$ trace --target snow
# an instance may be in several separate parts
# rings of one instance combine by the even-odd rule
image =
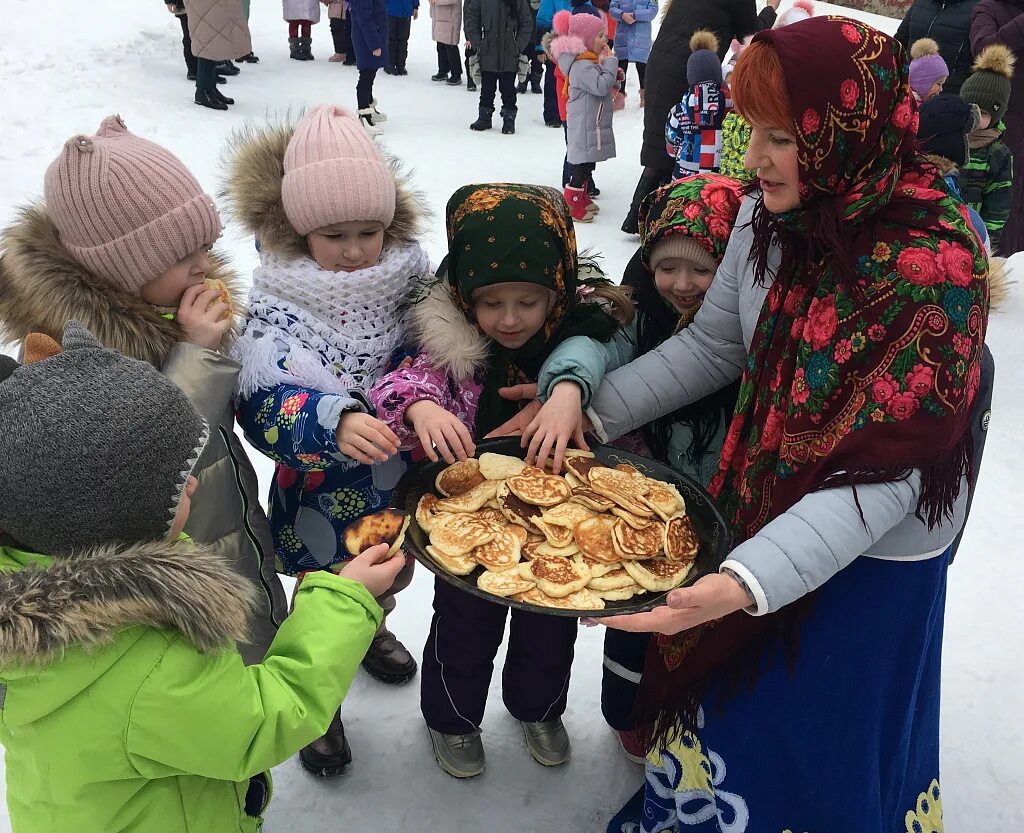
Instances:
[[[154,0],[106,0],[83,13],[55,14],[53,4],[8,0],[0,20],[0,77],[5,100],[0,158],[0,224],[12,220],[16,206],[41,194],[43,173],[64,140],[78,132],[91,133],[107,113],[119,112],[131,130],[168,146],[184,160],[211,194],[219,187],[219,155],[227,134],[247,120],[327,101],[355,107],[355,68],[328,63],[330,39],[326,20],[313,28],[315,63],[288,60],[285,29],[277,3],[253,2],[252,37],[261,61],[230,80],[225,92],[238,102],[227,114],[196,107],[184,75],[178,23]],[[432,830],[598,831],[640,783],[640,769],[625,760],[599,714],[602,629],[581,629],[566,721],[575,748],[570,766],[546,771],[528,757],[517,723],[502,709],[499,686],[494,686],[483,730],[489,765],[485,775],[466,783],[450,779],[435,766],[419,710],[416,683],[396,690],[360,674],[345,704],[346,726],[356,761],[344,778],[322,783],[304,774],[294,758],[275,770],[275,793],[265,830],[309,833],[337,829],[402,829],[409,825]],[[950,575],[944,662],[942,787],[948,830],[1007,831],[1024,824],[1024,731],[1018,718],[1024,683],[1018,640],[1024,632],[1020,587],[1024,576],[1018,543],[1024,538],[1018,468],[1024,441],[1024,296],[1018,288],[1008,305],[991,319],[989,341],[999,367],[987,454],[970,527]],[[540,96],[522,96],[516,136],[467,131],[476,111],[476,95],[430,82],[436,56],[425,11],[413,25],[408,77],[379,76],[375,94],[391,119],[384,125],[386,146],[414,168],[414,183],[425,191],[436,217],[424,242],[436,263],[444,253],[443,206],[456,187],[474,181],[510,180],[558,185],[563,147],[562,133],[543,126]],[[597,168],[604,210],[595,223],[576,227],[580,245],[602,251],[608,272],[618,276],[636,245],[618,229],[635,184],[642,121],[631,71],[629,106],[615,118],[618,158]],[[400,598],[392,628],[418,655],[429,624],[432,583],[424,569]],[[228,224],[223,243],[243,273],[257,263],[251,241]],[[251,456],[265,482],[271,467],[255,450]],[[897,22],[865,15],[892,33]],[[0,833],[10,830],[6,812],[0,810]]]

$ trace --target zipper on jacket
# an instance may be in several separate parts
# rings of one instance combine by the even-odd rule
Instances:
[[[257,574],[267,600],[271,620],[276,629],[281,626],[283,619],[278,619],[275,614],[272,589],[263,574],[260,556],[262,549],[248,519],[249,501],[241,480],[240,471],[230,443],[230,438],[222,425],[217,428],[227,451],[227,458],[230,462],[234,476],[237,490],[241,498],[243,510],[243,524],[245,532],[257,555],[258,565]]]
[[[935,24],[938,19],[944,11],[946,6],[946,1],[944,0],[943,1],[940,6],[939,10],[933,18],[926,33],[926,37],[930,37]]]

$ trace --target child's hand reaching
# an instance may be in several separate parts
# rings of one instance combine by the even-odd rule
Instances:
[[[389,558],[385,558],[389,549],[388,544],[379,544],[368,549],[344,564],[337,573],[343,577],[363,584],[373,596],[379,597],[389,589],[406,562],[406,556],[400,552]]]
[[[368,414],[356,411],[350,411],[341,416],[336,433],[336,439],[340,452],[360,463],[367,465],[385,461],[399,451],[399,440],[391,430],[384,423]]]
[[[221,300],[222,294],[219,289],[208,289],[203,283],[187,288],[180,300],[176,318],[188,342],[204,348],[214,350],[218,348],[224,335],[232,325],[231,309]]]
[[[450,464],[466,459],[475,453],[475,445],[469,431],[458,418],[434,402],[427,400],[418,400],[406,408],[405,419],[412,426],[420,441],[425,453],[431,461],[437,462],[439,452],[443,459]]]
[[[584,418],[582,410],[582,392],[579,385],[570,381],[564,381],[555,385],[547,401],[524,431],[522,443],[529,441],[527,463],[543,467],[553,451],[553,472],[557,474],[561,468],[566,448],[571,438],[580,449],[589,450],[584,437]]]

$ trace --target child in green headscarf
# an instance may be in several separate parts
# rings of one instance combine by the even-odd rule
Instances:
[[[420,350],[411,366],[386,375],[368,394],[378,416],[407,445],[422,444],[426,456],[451,462],[474,454],[474,437],[482,437],[515,414],[519,404],[499,397],[499,387],[536,380],[546,359],[558,345],[575,334],[608,341],[620,325],[613,312],[628,320],[633,310],[625,295],[591,266],[592,276],[581,282],[573,224],[560,192],[539,186],[492,184],[461,187],[447,204],[448,255],[437,273],[442,280],[431,286],[412,311],[411,328]],[[421,704],[439,766],[454,777],[471,777],[484,772],[484,755],[480,731],[493,664],[504,633],[507,608],[472,596],[439,579],[435,584],[434,615],[423,657]],[[503,681],[504,702],[513,716],[522,722],[529,751],[539,763],[553,767],[569,761],[570,743],[560,718],[564,710],[577,627],[575,619],[513,610]]]

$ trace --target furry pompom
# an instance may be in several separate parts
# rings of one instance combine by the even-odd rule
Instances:
[[[1013,76],[1016,58],[1014,53],[1006,46],[1002,44],[992,44],[983,50],[977,58],[973,67],[973,72],[986,71],[995,73],[1011,80]]]
[[[912,44],[910,52],[912,60],[916,60],[931,55],[938,55],[940,51],[938,43],[933,38],[919,38]]]
[[[556,13],[553,19],[553,30],[560,35],[567,35],[569,31],[569,26],[572,16],[570,11],[563,10]]]
[[[791,8],[794,9],[799,9],[805,12],[809,16],[813,17],[815,14],[815,8],[812,0],[795,0]]]
[[[1009,297],[1012,285],[1016,282],[1008,277],[1005,258],[993,257],[989,261],[989,294],[990,310],[994,312],[1000,310],[1006,303]]]
[[[691,52],[696,52],[700,50],[708,50],[714,52],[718,52],[719,48],[719,40],[717,36],[714,32],[707,30],[698,30],[692,35],[689,43]]]

